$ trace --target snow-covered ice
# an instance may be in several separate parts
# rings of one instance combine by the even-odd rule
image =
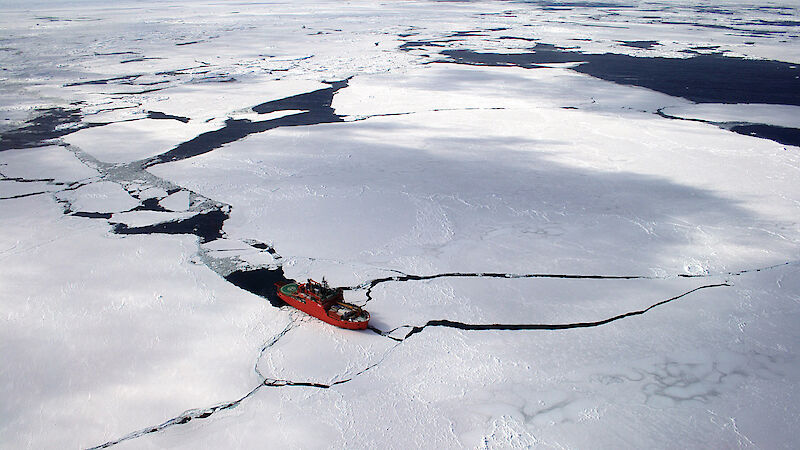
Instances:
[[[800,419],[800,249],[799,116],[800,2],[789,0],[761,4],[736,1],[647,3],[641,2],[372,1],[196,2],[0,1],[0,448],[593,448],[797,448]],[[281,278],[326,280],[371,313],[370,331],[336,329],[288,306],[275,307],[269,289]],[[754,92],[725,92],[725,86],[692,84],[683,98],[657,74],[605,70],[604,62],[662,62],[677,70],[690,70],[687,61],[732,61],[729,77]],[[701,72],[689,74],[697,83],[719,76]],[[730,102],[733,94],[760,101]]]

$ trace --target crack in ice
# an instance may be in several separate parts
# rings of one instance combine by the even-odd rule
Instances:
[[[652,305],[644,309],[629,312],[598,321],[569,323],[561,324],[472,324],[444,319],[436,320],[429,320],[425,325],[419,326],[415,326],[401,339],[405,340],[429,327],[441,327],[454,328],[464,330],[548,330],[553,331],[580,328],[588,328],[601,326],[625,318],[643,314],[657,307],[679,299],[699,290],[733,285],[724,281],[723,283],[704,285],[693,289],[681,294],[659,302]],[[410,327],[408,324],[395,329]]]
[[[371,300],[371,290],[379,284],[390,282],[419,281],[425,281],[443,278],[494,278],[517,279],[542,278],[551,279],[592,280],[661,280],[679,278],[705,278],[743,275],[743,274],[775,269],[783,266],[800,264],[800,260],[796,261],[790,261],[762,267],[715,273],[706,272],[695,274],[683,273],[671,275],[619,275],[585,274],[531,273],[480,272],[449,272],[425,275],[406,274],[396,270],[393,271],[403,274],[398,276],[384,277],[366,281],[356,286],[343,287],[342,289],[354,291],[367,289],[368,299]]]
[[[700,290],[733,285],[726,282],[700,286],[676,296],[658,302],[644,309],[629,312],[599,321],[561,324],[469,324],[445,319],[439,320],[429,320],[425,325],[419,326],[404,325],[385,332],[370,325],[369,330],[395,341],[395,345],[388,349],[379,360],[368,365],[363,369],[348,377],[325,383],[310,381],[297,381],[264,377],[256,365],[255,372],[264,379],[261,383],[241,398],[206,408],[191,409],[158,425],[145,428],[128,434],[118,439],[90,448],[89,450],[107,448],[125,441],[141,437],[148,434],[158,432],[170,427],[187,423],[197,419],[206,419],[218,412],[235,408],[262,388],[303,387],[319,389],[329,389],[349,382],[366,372],[380,365],[388,355],[409,338],[429,327],[443,327],[474,331],[485,330],[519,331],[526,330],[547,330],[554,331],[578,328],[598,327],[624,318],[643,314],[657,307],[677,300]],[[295,322],[291,321],[285,328],[262,347],[260,355],[274,345],[294,327]],[[402,328],[413,328],[402,338],[392,337],[391,333]]]
[[[296,381],[270,378],[266,378],[258,385],[241,398],[233,401],[221,403],[211,407],[186,410],[181,414],[160,424],[144,428],[127,434],[122,437],[87,449],[93,450],[111,447],[122,442],[138,438],[153,433],[159,432],[171,427],[184,424],[196,419],[206,419],[218,412],[236,408],[244,401],[258,392],[261,388],[304,387],[320,389],[329,389],[339,385],[347,383],[364,373],[381,364],[389,353],[393,351],[401,343],[400,342],[392,347],[376,362],[371,364],[347,378],[342,378],[329,383],[323,383],[308,381]],[[292,322],[284,330],[266,345],[265,349],[272,345],[290,330]]]

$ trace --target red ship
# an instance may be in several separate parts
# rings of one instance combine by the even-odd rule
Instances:
[[[282,300],[294,307],[330,324],[343,328],[357,330],[366,328],[370,317],[368,312],[357,306],[344,302],[342,288],[333,289],[324,281],[319,283],[309,279],[307,283],[290,283],[278,286],[277,293]]]

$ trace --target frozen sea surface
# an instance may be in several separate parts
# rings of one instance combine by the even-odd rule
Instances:
[[[0,447],[7,448],[301,448],[797,448],[800,321],[800,114],[800,4],[793,0],[763,4],[734,2],[358,1],[226,2],[2,2],[0,24]],[[324,278],[372,314],[369,331],[338,330],[284,304],[275,297],[274,282]]]

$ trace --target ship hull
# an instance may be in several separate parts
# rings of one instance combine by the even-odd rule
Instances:
[[[362,311],[366,316],[366,320],[360,320],[356,321],[339,319],[330,315],[320,303],[307,299],[303,299],[294,294],[296,291],[296,284],[291,283],[280,287],[277,291],[278,297],[290,305],[312,316],[332,325],[342,328],[356,330],[366,329],[368,325],[369,315],[366,311]],[[353,306],[342,302],[340,305],[352,307]]]

